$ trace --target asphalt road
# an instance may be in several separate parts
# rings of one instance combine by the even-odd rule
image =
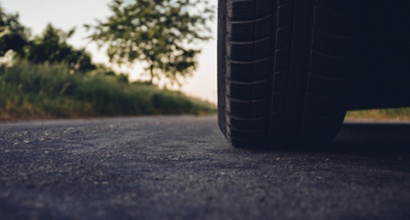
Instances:
[[[0,125],[0,219],[410,219],[410,124],[387,125],[355,123],[346,124],[330,150],[318,152],[252,151],[232,148],[218,130],[215,117],[153,117],[19,123],[4,123]]]

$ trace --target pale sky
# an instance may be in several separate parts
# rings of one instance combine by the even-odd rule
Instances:
[[[84,39],[87,35],[83,26],[85,24],[92,24],[95,19],[103,19],[111,14],[107,5],[113,0],[0,0],[1,6],[5,9],[7,13],[20,13],[20,22],[31,29],[32,33],[36,35],[41,33],[49,22],[56,27],[66,31],[74,27],[77,27],[76,33],[69,42],[76,47],[86,47],[88,51],[92,53],[95,62],[109,62],[103,51],[98,51],[96,45],[88,43],[88,40]],[[216,19],[212,24],[214,39],[204,44],[202,53],[199,58],[199,67],[192,78],[188,79],[182,89],[187,94],[211,101],[216,103],[217,97],[217,68],[216,64],[217,60],[216,37]],[[141,68],[136,67],[132,72],[130,78],[135,80],[141,72]],[[211,0],[211,4],[217,5],[217,0]]]

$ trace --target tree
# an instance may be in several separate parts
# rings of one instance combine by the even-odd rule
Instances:
[[[210,39],[211,30],[207,25],[208,21],[212,20],[214,15],[214,8],[209,6],[208,0],[153,0],[149,1],[143,0],[114,0],[110,7],[113,14],[104,21],[98,20],[96,26],[88,25],[85,26],[94,32],[88,37],[101,46],[108,45],[107,52],[111,62],[132,64],[139,62],[145,65],[145,69],[149,74],[151,84],[165,79],[172,84],[176,83],[180,84],[182,79],[191,75],[197,66],[197,56],[201,51],[197,44],[202,41],[206,41]]]
[[[91,55],[84,50],[86,49],[76,49],[67,43],[67,40],[75,33],[75,29],[65,32],[54,27],[50,24],[48,25],[41,36],[36,36],[33,40],[30,35],[30,30],[20,23],[18,14],[6,14],[4,10],[0,5],[0,57],[4,57],[10,50],[16,52],[11,57],[12,59],[17,58],[23,58],[34,63],[43,63],[47,62],[52,63],[66,63],[73,72],[85,72],[96,68],[91,59]]]
[[[7,14],[0,5],[0,57],[3,57],[8,51],[12,50],[17,52],[21,52],[25,45],[26,45],[30,35],[29,29],[23,26],[19,21],[19,14]]]
[[[18,54],[22,57],[32,62],[37,63],[43,63],[47,62],[52,63],[65,63],[69,65],[70,69],[76,72],[84,72],[95,69],[95,65],[91,62],[91,56],[83,49],[76,49],[67,43],[67,40],[75,33],[75,29],[70,30],[67,32],[55,28],[50,24],[48,24],[42,35],[36,37],[28,43],[24,52]]]

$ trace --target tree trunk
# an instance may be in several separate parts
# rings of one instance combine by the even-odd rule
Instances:
[[[150,65],[150,78],[149,82],[152,86],[153,85],[153,81],[155,76],[154,75],[154,70],[153,72],[154,66],[152,65]]]

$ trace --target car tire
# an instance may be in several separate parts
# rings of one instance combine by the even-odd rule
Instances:
[[[268,147],[281,148],[314,148],[329,145],[341,127],[346,112],[345,95],[345,76],[353,65],[352,50],[354,31],[355,14],[351,7],[355,1],[331,0],[220,0],[218,14],[218,117],[220,130],[235,147],[255,148]]]

